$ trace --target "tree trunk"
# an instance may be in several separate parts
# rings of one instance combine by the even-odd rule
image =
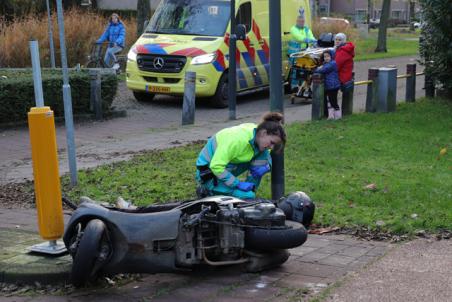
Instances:
[[[368,32],[370,32],[370,22],[372,18],[373,8],[373,2],[372,0],[368,0],[368,3],[367,18]]]
[[[141,35],[145,29],[144,26],[145,21],[149,19],[150,17],[150,1],[148,0],[138,0],[137,5],[137,37],[141,36]]]
[[[409,17],[410,27],[410,31],[415,31],[414,23],[415,11],[415,2],[416,1],[412,0],[409,3]]]
[[[378,36],[378,42],[377,47],[374,52],[387,52],[387,27],[389,19],[390,12],[391,0],[383,0],[382,10],[379,27]]]

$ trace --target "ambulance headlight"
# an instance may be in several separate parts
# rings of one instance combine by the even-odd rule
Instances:
[[[207,54],[194,57],[191,62],[192,65],[196,65],[207,64],[211,63],[216,60],[217,56],[216,53],[209,53],[211,54]]]
[[[136,47],[132,47],[128,53],[127,58],[130,61],[136,61],[137,59],[137,51]]]

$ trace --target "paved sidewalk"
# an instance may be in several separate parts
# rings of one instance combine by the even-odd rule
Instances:
[[[341,286],[331,292],[326,301],[374,302],[399,301],[422,302],[426,301],[445,302],[452,301],[452,240],[445,240],[439,241],[433,240],[419,239],[407,243],[391,251],[381,260],[371,265],[365,270],[354,274]]]

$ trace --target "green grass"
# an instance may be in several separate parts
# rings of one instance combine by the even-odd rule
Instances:
[[[304,123],[294,123],[287,126],[289,142],[285,150],[286,192],[301,190],[306,191],[317,204],[316,223],[343,227],[368,226],[373,229],[378,228],[375,221],[384,221],[380,229],[398,233],[412,233],[420,229],[431,231],[452,228],[452,103],[435,100],[399,105],[396,113],[384,114],[357,114],[337,122],[323,121]],[[201,143],[188,146],[153,152],[137,157],[130,161],[118,163],[80,172],[79,177],[80,185],[67,193],[73,198],[86,195],[106,201],[114,201],[119,195],[140,205],[178,199],[194,198],[194,165]],[[258,194],[263,197],[270,198],[270,177],[266,175]],[[369,184],[376,184],[376,190],[372,191],[364,187]],[[440,156],[440,151],[445,148],[447,152]],[[68,180],[64,178],[66,188]]]
[[[361,61],[375,59],[379,59],[403,56],[414,55],[418,54],[419,50],[419,30],[414,33],[391,29],[388,32],[387,48],[389,52],[383,53],[375,53],[374,51],[377,45],[378,30],[371,30],[368,39],[361,39],[356,42],[356,54],[355,61]]]

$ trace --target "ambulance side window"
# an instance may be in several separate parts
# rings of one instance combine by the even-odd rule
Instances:
[[[236,19],[236,24],[242,24],[246,26],[246,32],[248,33],[251,29],[252,15],[251,8],[251,4],[252,3],[248,2],[241,5],[237,14]]]

